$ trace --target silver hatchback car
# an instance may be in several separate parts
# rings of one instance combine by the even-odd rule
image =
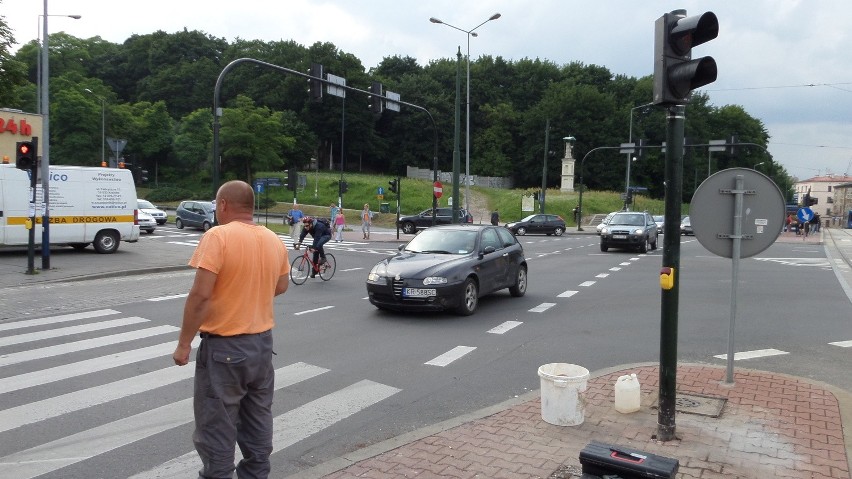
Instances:
[[[209,201],[182,201],[176,210],[176,215],[175,224],[178,229],[183,229],[185,226],[199,228],[206,231],[214,225],[215,217],[215,209],[213,203]]]

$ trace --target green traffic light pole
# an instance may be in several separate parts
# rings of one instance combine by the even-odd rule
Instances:
[[[213,109],[213,138],[212,155],[213,171],[212,184],[214,198],[217,193],[220,181],[220,162],[219,131],[220,127],[219,116],[221,87],[225,76],[231,69],[243,63],[251,63],[270,68],[325,84],[332,84],[324,78],[318,78],[308,74],[251,58],[239,58],[231,62],[223,68],[218,77],[214,88]],[[423,112],[427,115],[432,125],[434,134],[433,171],[433,181],[437,183],[438,149],[438,132],[436,123],[431,113],[425,107],[399,100],[391,100],[395,103],[407,106]],[[345,85],[333,84],[337,88],[338,88],[371,96],[371,92]],[[437,197],[433,194],[433,224],[437,207]]]

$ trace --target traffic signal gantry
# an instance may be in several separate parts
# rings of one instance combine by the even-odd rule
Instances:
[[[718,37],[718,20],[714,13],[707,12],[697,16],[687,17],[685,10],[676,10],[665,14],[656,21],[655,30],[653,103],[657,105],[682,105],[687,104],[689,95],[693,89],[706,85],[715,81],[717,77],[717,68],[715,60],[708,56],[692,60],[692,48]]]

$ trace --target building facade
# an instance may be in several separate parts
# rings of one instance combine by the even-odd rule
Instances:
[[[845,226],[845,220],[849,210],[852,206],[852,176],[840,175],[825,175],[814,177],[794,183],[793,187],[799,204],[802,206],[807,193],[814,202],[811,206],[812,210],[820,215],[824,222],[829,220],[832,225]]]

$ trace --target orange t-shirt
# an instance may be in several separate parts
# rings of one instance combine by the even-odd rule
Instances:
[[[275,290],[279,277],[287,275],[290,269],[287,250],[280,238],[266,227],[238,222],[232,222],[211,229],[204,234],[189,262],[190,267],[203,268],[217,275],[211,299],[211,315],[199,329],[203,332],[225,336],[260,333],[269,330],[274,326],[273,309]]]

